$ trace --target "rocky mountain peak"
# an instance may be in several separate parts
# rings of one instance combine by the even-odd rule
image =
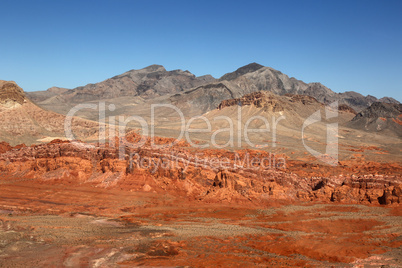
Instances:
[[[202,81],[207,82],[214,82],[216,80],[212,75],[208,74],[207,75],[199,76],[197,78]]]
[[[239,68],[236,71],[229,73],[226,74],[221,77],[220,80],[225,80],[229,81],[233,80],[242,75],[252,72],[254,72],[264,67],[264,66],[254,62]]]
[[[166,68],[165,70],[164,66],[156,64],[155,64],[148,66],[142,69],[145,70],[152,72],[161,71],[166,71]]]
[[[400,104],[400,102],[395,99],[391,97],[384,97],[378,100],[380,102],[389,103]]]

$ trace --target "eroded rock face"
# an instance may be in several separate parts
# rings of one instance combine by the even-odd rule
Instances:
[[[218,168],[208,159],[212,157],[227,158],[230,163],[235,161],[235,153],[221,150],[205,150],[195,153],[183,147],[176,147],[165,149],[153,149],[147,144],[139,149],[126,151],[123,157],[119,157],[119,150],[115,148],[102,147],[92,144],[73,142],[54,141],[48,144],[10,149],[6,144],[2,144],[3,152],[0,156],[0,172],[2,180],[18,180],[25,179],[41,181],[48,183],[85,183],[100,187],[117,187],[124,190],[151,191],[161,192],[166,191],[192,198],[209,202],[240,202],[249,201],[262,203],[271,200],[295,201],[295,200],[389,205],[401,203],[402,199],[402,181],[400,176],[365,175],[359,176],[301,177],[287,170],[281,170],[273,168],[268,169],[229,165],[227,169]],[[246,150],[251,155],[260,155],[265,152]],[[245,151],[237,151],[241,158]]]
[[[340,111],[344,111],[349,112],[353,114],[356,114],[356,111],[352,108],[349,106],[345,104],[340,104],[338,108],[339,108]]]
[[[385,204],[400,203],[400,197],[402,197],[400,193],[401,187],[402,186],[399,180],[394,179],[390,178],[385,178],[381,176],[371,176],[367,177],[352,179],[347,179],[343,182],[341,186],[334,188],[331,194],[331,201],[338,202],[347,202],[360,203]],[[399,192],[392,192],[393,189],[399,189]]]
[[[396,186],[391,185],[390,186],[386,188],[383,192],[383,195],[377,198],[379,203],[385,205],[387,205],[395,203],[401,203],[402,194],[402,190],[400,185],[394,185]]]
[[[325,106],[314,98],[306,95],[286,94],[282,96],[277,95],[267,91],[259,91],[253,93],[247,94],[239,98],[234,98],[225,100],[220,103],[217,108],[219,110],[232,106],[253,106],[265,112],[272,113],[278,113],[281,115],[286,114],[286,116],[293,119],[300,118],[307,116],[310,112],[315,111],[324,107]],[[347,110],[341,110],[342,114],[346,114],[345,111]],[[302,125],[302,122],[297,123]],[[351,115],[346,115],[349,117]],[[293,121],[293,126],[295,123]],[[348,113],[351,111],[347,111]]]
[[[0,105],[7,106],[11,106],[16,104],[21,105],[26,101],[25,95],[22,89],[14,82],[10,81],[6,81],[0,80]]]
[[[0,142],[0,154],[4,153],[12,149],[12,148],[8,143],[4,142]]]
[[[314,98],[309,96],[303,95],[299,95],[287,94],[283,97],[276,95],[266,91],[260,91],[245,95],[240,98],[235,98],[222,101],[219,105],[217,109],[222,109],[226,107],[238,105],[241,106],[253,105],[259,108],[263,108],[274,112],[280,112],[285,110],[290,110],[292,103],[296,102],[300,103],[304,105],[309,105],[313,104],[322,105]]]

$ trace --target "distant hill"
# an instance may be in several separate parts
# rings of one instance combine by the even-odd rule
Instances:
[[[0,140],[15,145],[23,143],[28,145],[42,141],[49,141],[58,138],[64,138],[65,134],[64,127],[65,116],[49,111],[47,111],[39,107],[28,98],[25,93],[15,82],[0,80]],[[79,138],[84,138],[95,139],[98,132],[99,125],[95,122],[78,118],[74,118],[72,122],[72,128],[74,133]]]
[[[375,102],[367,108],[362,111],[355,116],[348,124],[348,126],[354,128],[363,130],[371,132],[381,132],[385,134],[398,136],[402,138],[402,104],[390,103],[379,102]]]
[[[44,91],[40,91],[28,92],[26,93],[32,101],[36,103],[44,101],[54,96],[57,96],[69,90],[70,89],[57,87],[52,87]]]

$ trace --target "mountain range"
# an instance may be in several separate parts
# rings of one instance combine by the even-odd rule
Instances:
[[[162,65],[152,65],[142,69],[129,71],[95,84],[89,84],[72,89],[67,89],[54,87],[44,91],[26,93],[33,101],[44,107],[50,107],[54,110],[56,104],[63,106],[67,104],[74,104],[82,102],[110,99],[122,97],[136,98],[142,102],[163,96],[170,96],[170,101],[174,104],[180,103],[184,106],[193,106],[196,113],[202,113],[215,108],[221,101],[231,98],[238,98],[246,94],[261,91],[269,91],[278,95],[295,94],[311,96],[325,104],[337,101],[341,104],[346,104],[358,112],[375,102],[400,103],[389,96],[379,99],[371,95],[364,96],[356,92],[351,91],[342,93],[336,93],[320,83],[307,83],[288,76],[277,70],[256,63],[252,63],[224,75],[218,80],[209,75],[198,77],[188,71],[177,70],[167,71]]]
[[[289,113],[288,117],[300,118],[295,125],[300,128],[300,124],[308,115],[306,111],[312,112],[316,109],[322,109],[323,105],[338,101],[340,111],[348,112],[340,120],[343,125],[348,128],[400,137],[402,132],[401,115],[401,104],[390,96],[379,99],[369,95],[364,96],[356,92],[336,93],[319,83],[307,83],[288,76],[272,68],[252,63],[224,75],[218,80],[209,75],[198,77],[188,71],[177,70],[167,71],[162,65],[152,65],[139,70],[131,70],[98,83],[90,84],[72,89],[53,87],[45,91],[25,92],[14,82],[0,81],[0,117],[3,123],[0,129],[0,139],[13,144],[23,143],[30,144],[64,136],[64,124],[65,116],[71,108],[80,103],[104,101],[117,106],[111,115],[138,115],[149,119],[151,104],[173,104],[181,110],[185,117],[205,115],[213,110],[215,115],[224,114],[231,116],[234,112],[232,108],[224,108],[245,99],[254,99],[247,104],[257,108],[245,113],[246,117],[260,113],[259,108],[255,103],[261,102],[260,96],[270,96],[261,98],[265,100],[263,116],[267,116],[268,106],[274,103],[285,103],[288,108],[281,112]],[[74,131],[85,140],[96,140],[99,116],[99,111],[82,110],[74,115],[78,116],[73,121]],[[160,109],[156,114],[156,124],[160,135],[173,136],[178,126],[172,125],[178,118],[174,111],[167,109]],[[270,109],[269,116],[275,115],[275,110]],[[287,130],[296,131],[289,124]],[[218,107],[226,111],[215,112]],[[296,105],[298,109],[293,109],[291,105]]]

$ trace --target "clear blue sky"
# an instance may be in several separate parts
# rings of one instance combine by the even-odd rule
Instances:
[[[253,61],[272,67],[306,82],[320,82],[337,92],[352,90],[380,97],[387,95],[402,101],[402,1],[233,1],[137,1],[133,0],[97,1],[73,1],[69,0],[35,1],[1,0],[0,5],[0,79],[15,81],[27,91],[44,90],[52,86],[71,88],[89,83],[98,82],[131,69],[139,69],[152,64],[162,64],[167,69],[186,69],[197,75],[211,74],[217,78]]]

